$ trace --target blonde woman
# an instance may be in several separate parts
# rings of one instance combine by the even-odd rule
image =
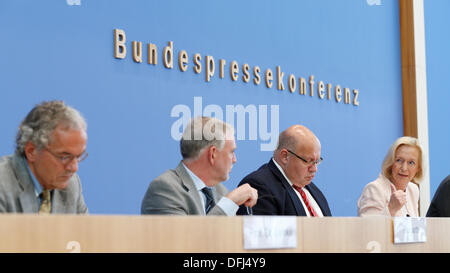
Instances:
[[[422,149],[417,139],[412,137],[399,137],[391,146],[383,161],[381,173],[376,180],[366,185],[357,203],[359,216],[375,215],[394,216],[405,216],[418,217],[419,191],[418,184],[422,178],[423,173],[422,162]]]

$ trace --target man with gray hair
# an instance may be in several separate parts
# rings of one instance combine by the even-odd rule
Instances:
[[[252,207],[256,204],[258,192],[247,184],[245,184],[230,192],[220,183],[229,179],[229,174],[236,159],[234,152],[236,148],[233,127],[215,118],[205,117],[197,117],[190,122],[184,131],[180,143],[181,154],[183,158],[175,170],[168,170],[151,182],[142,202],[141,214],[201,215],[235,215],[240,205]]]
[[[87,128],[86,122],[78,111],[60,101],[51,101],[41,103],[33,108],[22,122],[16,137],[16,150],[14,155],[0,157],[0,213],[37,213],[41,214],[58,213],[88,213],[83,197],[80,179],[76,173],[78,169],[78,163],[86,158]]]

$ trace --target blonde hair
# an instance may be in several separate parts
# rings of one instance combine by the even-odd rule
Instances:
[[[408,136],[404,136],[397,139],[390,147],[383,161],[382,166],[382,172],[385,177],[392,181],[392,167],[395,161],[395,155],[397,151],[401,146],[405,145],[409,146],[414,147],[418,150],[419,154],[418,163],[418,170],[411,182],[419,183],[423,176],[423,168],[422,164],[424,159],[422,158],[423,154],[421,146],[417,138],[412,137]]]

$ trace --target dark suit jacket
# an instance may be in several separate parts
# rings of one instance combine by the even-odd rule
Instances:
[[[239,185],[247,183],[258,191],[258,199],[257,203],[253,208],[253,214],[258,215],[289,215],[306,216],[306,213],[297,195],[292,187],[271,159],[269,162],[263,165],[256,171],[248,175],[241,181]],[[331,212],[329,208],[327,200],[320,190],[312,183],[311,183],[305,187],[312,195],[319,206],[324,216],[331,216]],[[247,211],[245,207],[241,206],[236,214],[241,215],[247,215]]]
[[[450,175],[443,180],[436,191],[429,208],[427,212],[426,217],[450,217]]]

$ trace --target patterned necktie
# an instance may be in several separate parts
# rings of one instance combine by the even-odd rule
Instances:
[[[39,214],[50,214],[51,210],[51,195],[49,190],[43,190],[43,191],[40,196],[42,201],[39,209]]]
[[[212,190],[210,188],[206,187],[203,187],[201,191],[203,192],[206,198],[206,202],[205,209],[206,214],[208,213],[213,206],[215,206],[215,203],[213,197]]]
[[[312,217],[318,217],[317,213],[314,210],[310,205],[308,200],[307,199],[306,195],[302,188],[295,185],[292,186],[300,193],[300,194],[309,212]]]

